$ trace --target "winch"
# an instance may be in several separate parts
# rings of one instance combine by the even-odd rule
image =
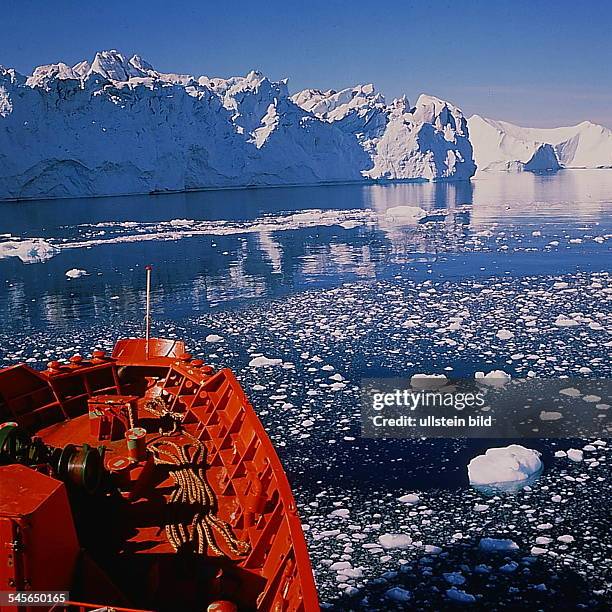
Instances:
[[[51,471],[52,475],[66,483],[83,489],[89,493],[95,493],[100,486],[104,470],[102,458],[103,449],[93,448],[86,444],[79,445],[68,444],[61,448],[55,448],[44,444],[40,438],[32,437],[15,422],[6,422],[0,425],[0,465],[21,464],[26,466],[48,468],[41,471]]]

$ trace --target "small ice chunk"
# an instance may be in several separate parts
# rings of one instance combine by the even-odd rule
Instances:
[[[412,546],[412,539],[409,535],[401,534],[384,534],[379,536],[378,540],[381,546],[385,549],[406,549]]]
[[[502,370],[495,370],[485,373],[481,371],[475,372],[474,378],[480,383],[484,384],[489,386],[500,387],[508,383],[511,379],[511,375],[507,373]]]
[[[420,499],[418,495],[414,494],[410,493],[412,494],[407,494],[399,498],[398,501],[405,504],[410,505],[415,505],[419,503],[420,503]]]
[[[352,565],[350,562],[346,561],[341,561],[339,562],[333,563],[330,567],[331,570],[336,571],[338,572],[343,570],[352,569]]]
[[[71,279],[75,279],[88,275],[87,271],[83,269],[74,268],[69,270],[65,271],[65,276]]]
[[[443,574],[446,581],[453,585],[461,585],[465,583],[465,577],[459,572],[449,572]]]
[[[564,543],[571,543],[575,540],[573,536],[569,535],[562,535],[557,538],[557,541]]]
[[[571,460],[575,462],[581,462],[583,459],[583,451],[578,449],[572,449],[574,448],[567,450],[567,457]]]
[[[519,546],[513,540],[507,539],[482,538],[479,544],[479,548],[487,552],[497,552],[512,551],[519,550]]]
[[[579,325],[578,321],[561,314],[557,316],[553,324],[558,327],[568,327],[575,326]]]
[[[457,589],[456,587],[452,587],[445,592],[448,598],[458,602],[465,603],[474,603],[476,600],[475,596],[462,590]]]
[[[340,508],[340,509],[333,510],[330,514],[330,516],[345,518],[348,518],[350,514],[349,510],[344,508]]]
[[[441,553],[443,549],[439,547],[434,545],[425,545],[424,549],[427,554],[431,554],[436,555]]]
[[[416,224],[419,220],[427,215],[427,211],[417,206],[412,206],[405,205],[401,206],[389,207],[384,214],[387,221],[399,224],[407,224],[409,225]]]
[[[277,366],[282,364],[282,359],[275,359],[266,357],[262,355],[254,358],[248,363],[249,367],[255,368],[271,366]]]
[[[555,411],[543,411],[545,410],[541,411],[539,416],[540,420],[545,421],[554,421],[559,420],[563,418],[563,414],[559,412]]]
[[[505,564],[499,568],[500,571],[506,573],[511,573],[515,571],[518,567],[518,563],[514,561]]]
[[[206,336],[205,341],[209,343],[218,343],[223,341],[223,339],[221,336],[214,334],[210,334]]]
[[[514,333],[509,330],[505,329],[500,329],[496,334],[497,338],[501,340],[508,340],[513,338],[514,337]]]
[[[386,591],[385,596],[389,599],[399,602],[406,602],[410,600],[412,596],[410,591],[403,589],[399,587],[394,587]]]
[[[443,374],[430,374],[418,373],[411,376],[410,386],[415,389],[426,390],[435,390],[445,386],[448,382],[447,377]]]

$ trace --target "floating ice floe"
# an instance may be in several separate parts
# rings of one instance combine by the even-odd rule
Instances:
[[[25,239],[9,240],[0,242],[0,259],[11,257],[17,257],[24,263],[41,263],[51,258],[59,253],[59,249],[43,239],[37,238],[32,239]]]
[[[65,272],[65,276],[69,278],[70,279],[75,279],[88,275],[87,270],[74,268]]]
[[[513,338],[514,337],[514,333],[506,329],[501,329],[496,333],[496,337],[501,340],[508,340]]]
[[[385,212],[385,219],[400,224],[416,224],[421,219],[427,215],[427,211],[417,206],[395,206],[397,207],[388,208]]]
[[[568,534],[557,537],[557,541],[561,542],[566,544],[573,543],[575,539],[574,537]]]
[[[516,551],[520,549],[517,543],[510,539],[482,538],[479,543],[479,548],[486,552],[497,552]]]
[[[447,378],[444,374],[433,374],[417,373],[412,376],[410,382],[411,387],[415,389],[426,390],[435,390],[445,386],[449,382]]]
[[[570,327],[580,325],[576,320],[561,314],[557,316],[553,324],[558,327]]]
[[[466,592],[462,590],[457,589],[456,587],[452,587],[445,592],[448,598],[458,602],[465,603],[474,603],[476,600],[475,596]]]
[[[448,572],[443,574],[443,576],[446,581],[453,585],[461,585],[465,583],[465,577],[459,572]]]
[[[379,536],[378,540],[381,546],[385,549],[406,549],[412,547],[412,539],[409,535],[401,534],[384,534]]]
[[[575,462],[581,462],[583,459],[583,451],[578,449],[572,449],[574,448],[567,450],[567,457],[571,460]]]
[[[415,494],[407,494],[402,496],[397,500],[403,503],[409,505],[415,505],[419,503],[421,501],[419,496]]]
[[[206,336],[205,341],[209,343],[218,343],[223,341],[223,339],[221,336],[214,334],[210,334]]]
[[[412,596],[410,591],[403,589],[399,587],[394,587],[388,590],[387,590],[385,594],[387,598],[397,602],[406,602],[410,600]]]
[[[540,420],[545,421],[554,421],[562,419],[563,417],[562,413],[555,411],[541,411],[539,416]]]
[[[580,397],[581,394],[579,390],[575,388],[564,388],[559,391],[559,394],[564,395],[570,397]]]
[[[471,460],[468,466],[469,483],[484,493],[491,494],[498,492],[516,492],[525,486],[534,482],[542,472],[543,466],[539,452],[515,444],[505,447],[487,449],[484,455],[478,456]]]
[[[508,383],[511,379],[511,375],[507,373],[502,370],[494,370],[485,374],[485,373],[481,371],[475,372],[474,378],[480,383],[491,386],[500,387]]]
[[[271,366],[277,366],[282,364],[282,359],[269,358],[263,355],[250,359],[249,367],[255,368]]]

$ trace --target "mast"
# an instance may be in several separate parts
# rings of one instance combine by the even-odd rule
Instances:
[[[146,272],[146,306],[145,325],[146,329],[145,333],[146,345],[146,356],[148,360],[149,354],[150,328],[151,324],[151,304],[150,300],[151,294],[151,280],[152,266],[148,264],[145,268]]]

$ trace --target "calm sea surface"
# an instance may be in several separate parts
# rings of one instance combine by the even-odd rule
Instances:
[[[151,263],[155,266],[155,309],[158,316],[176,319],[253,299],[264,299],[317,287],[330,287],[357,279],[384,279],[397,275],[431,279],[500,275],[522,275],[610,269],[610,242],[603,238],[612,231],[612,170],[568,170],[553,174],[491,174],[463,183],[325,186],[206,192],[157,196],[141,196],[0,204],[0,240],[23,241],[42,238],[58,250],[43,263],[25,263],[16,257],[0,258],[0,322],[5,329],[60,328],[68,322],[114,317],[141,318],[144,281],[143,265]],[[417,222],[398,207],[418,207],[430,213]],[[87,274],[72,280],[65,273],[72,269],[84,270]]]

